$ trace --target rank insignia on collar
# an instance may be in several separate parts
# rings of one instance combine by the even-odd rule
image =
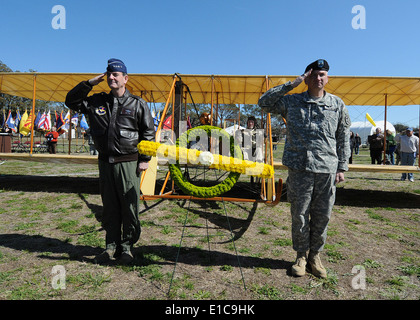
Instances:
[[[100,115],[101,116],[106,114],[106,110],[104,106],[102,106],[95,109],[96,114]]]

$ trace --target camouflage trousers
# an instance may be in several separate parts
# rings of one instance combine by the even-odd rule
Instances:
[[[336,174],[322,173],[315,173],[288,169],[287,190],[288,200],[291,204],[292,232],[293,250],[300,252],[306,251],[309,249],[316,251],[322,251],[326,241],[328,224],[331,216],[331,212],[335,201],[335,191],[336,193],[335,180]]]
[[[140,177],[136,176],[137,161],[125,162],[111,164],[99,159],[100,186],[103,208],[102,225],[106,232],[106,247],[117,249],[120,245],[123,250],[128,250],[135,243],[139,240],[141,231],[140,222],[138,217],[140,204]]]

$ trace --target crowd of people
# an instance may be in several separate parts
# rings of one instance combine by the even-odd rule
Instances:
[[[368,140],[371,162],[372,165],[376,164],[414,166],[416,158],[419,154],[419,137],[413,133],[413,128],[409,127],[396,135],[388,129],[386,132],[386,138],[379,127],[375,129],[375,133],[368,136]],[[349,163],[352,163],[352,158],[353,152],[358,155],[361,142],[357,134],[355,135],[351,131],[350,136],[351,155],[349,159]],[[413,173],[403,173],[400,180],[406,180],[408,177],[408,181],[414,182],[414,178]]]
[[[388,129],[385,137],[380,127],[375,129],[375,133],[368,136],[368,142],[371,161],[371,164],[376,164],[414,166],[416,158],[419,154],[419,137],[413,133],[413,128],[409,127],[396,135]],[[350,132],[350,142],[351,154],[349,160],[349,164],[353,164],[353,153],[358,155],[361,145],[361,137],[356,133]],[[401,180],[403,181],[407,179],[411,182],[414,182],[414,178],[413,173],[402,173]]]

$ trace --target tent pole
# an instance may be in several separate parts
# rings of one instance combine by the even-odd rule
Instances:
[[[213,116],[214,100],[214,76],[212,76],[211,81],[211,109],[210,124],[212,127],[213,123]]]
[[[265,179],[263,178],[261,178],[261,195],[262,199],[266,200],[266,195],[267,190],[266,188]],[[265,148],[264,157],[264,161],[267,162],[267,138],[265,138],[264,141]],[[265,81],[266,87],[266,91],[270,90],[269,89],[269,79],[267,75],[266,76]],[[264,129],[268,136],[268,128],[267,130],[268,124],[268,120],[266,124],[264,127]],[[262,125],[264,125],[263,118],[263,110],[262,112],[262,117],[261,122],[262,120]],[[269,116],[268,113],[266,118],[267,120]]]
[[[71,145],[72,137],[71,139],[72,126],[71,122],[72,114],[71,110],[69,110],[69,117],[70,119],[69,124],[69,128],[68,145],[68,153],[70,156],[71,152]]]
[[[269,146],[269,155],[270,157],[269,162],[272,167],[274,163],[273,156],[273,150],[272,137],[271,118],[271,114],[269,113],[268,112],[267,117],[268,139],[267,143]],[[274,202],[275,190],[275,184],[274,177],[267,180],[269,186],[267,186],[267,190],[269,190],[272,202],[273,200]]]
[[[218,122],[219,114],[218,115],[219,109],[219,103],[218,92],[216,92],[216,105],[215,120],[215,126],[218,126]],[[219,126],[222,127],[222,124]]]
[[[382,165],[385,165],[386,153],[386,143],[387,131],[386,133],[387,127],[387,94],[385,94],[385,105],[384,103],[385,108],[384,113],[385,111],[384,119],[385,117],[384,126],[384,143],[383,156],[383,160]]]
[[[30,155],[32,155],[33,151],[34,133],[35,112],[36,92],[36,74],[34,74],[33,85],[33,93],[32,112],[32,116],[31,135],[31,140],[30,151]]]

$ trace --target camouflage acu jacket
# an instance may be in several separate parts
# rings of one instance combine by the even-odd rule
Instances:
[[[259,106],[265,111],[271,113],[280,113],[285,119],[287,123],[287,134],[282,163],[291,169],[319,173],[335,173],[339,170],[347,171],[350,154],[350,148],[349,144],[350,136],[349,128],[351,123],[347,108],[342,100],[337,96],[327,93],[320,99],[312,99],[308,92],[297,94],[285,95],[293,89],[290,81],[285,84],[272,88],[262,95],[259,100]]]

